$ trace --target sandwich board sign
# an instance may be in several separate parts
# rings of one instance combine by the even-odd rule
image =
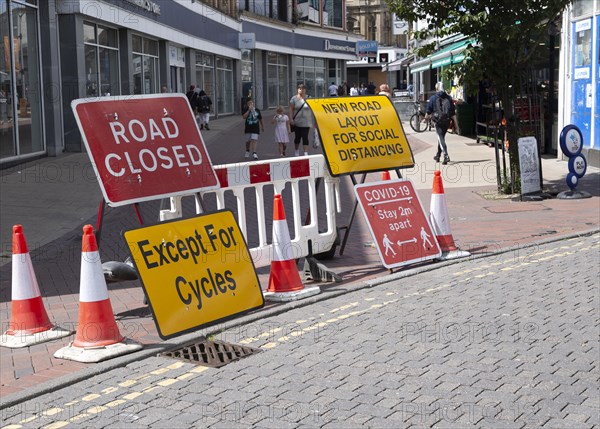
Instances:
[[[390,99],[382,95],[355,97],[333,97],[318,99],[307,98],[306,102],[314,114],[327,163],[332,177],[346,174],[390,170],[400,168],[411,168],[415,165],[413,155],[398,115]]]
[[[100,185],[105,201],[111,206],[119,206],[144,201],[209,190],[218,188],[219,184],[203,140],[187,99],[184,94],[155,94],[149,95],[106,97],[74,100],[71,104],[77,123]]]
[[[399,179],[357,184],[354,188],[357,199],[375,242],[379,254],[383,264],[387,268],[394,268],[409,264],[437,258],[442,254],[441,250],[411,180],[407,179]]]
[[[263,307],[264,301],[258,277],[244,238],[232,212],[228,209],[181,220],[166,221],[155,225],[126,231],[124,237],[143,285],[160,337],[166,339]]]

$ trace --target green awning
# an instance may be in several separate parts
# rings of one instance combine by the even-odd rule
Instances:
[[[465,39],[446,46],[428,57],[414,63],[410,67],[411,74],[427,70],[460,63],[466,58],[463,52],[466,49],[468,45],[474,43],[469,39]]]

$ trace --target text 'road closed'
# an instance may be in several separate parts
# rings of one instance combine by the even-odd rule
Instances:
[[[243,236],[231,211],[219,212],[128,231],[124,235],[150,303],[161,338],[167,338],[263,306],[263,297],[257,275]]]

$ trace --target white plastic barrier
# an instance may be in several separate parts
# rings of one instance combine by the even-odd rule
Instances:
[[[225,192],[231,191],[236,199],[238,223],[243,234],[248,241],[247,228],[245,190],[251,188],[255,189],[259,245],[248,249],[257,267],[269,265],[271,261],[272,244],[267,241],[264,190],[265,186],[274,187],[274,193],[280,194],[287,184],[291,184],[293,209],[294,233],[291,241],[295,258],[309,256],[309,242],[314,253],[327,251],[333,246],[336,239],[336,212],[340,211],[339,192],[339,179],[330,176],[323,155],[308,156],[222,165],[214,167],[221,186],[218,190],[205,191],[200,194],[201,199],[211,194],[216,194],[217,209],[225,209]],[[170,197],[170,210],[160,210],[160,221],[182,217],[182,199],[186,196]],[[311,215],[309,225],[303,225],[305,213],[301,213],[299,181],[306,181],[308,188],[308,202]],[[319,204],[325,204],[326,222],[326,231],[319,232],[317,214],[321,212]],[[324,201],[318,201],[316,187],[317,179],[322,179],[320,186],[324,187]],[[196,213],[202,213],[200,200],[196,197]],[[268,213],[270,219],[273,213]]]

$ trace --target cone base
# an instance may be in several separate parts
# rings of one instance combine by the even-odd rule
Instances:
[[[437,258],[437,259],[442,261],[467,257],[471,255],[468,251],[463,251],[458,249],[456,250],[445,252],[443,252],[441,256]]]
[[[267,292],[289,292],[298,291],[304,289],[296,264],[294,260],[288,260],[284,261],[272,261]]]
[[[72,335],[73,332],[65,330],[59,327],[54,327],[50,329],[32,334],[22,333],[9,334],[8,331],[4,333],[0,339],[0,346],[10,348],[21,348],[65,337]]]
[[[266,301],[270,301],[277,302],[285,302],[294,301],[310,297],[311,296],[319,294],[321,290],[319,286],[312,287],[304,288],[302,290],[289,292],[270,292],[268,291],[263,294]]]
[[[83,363],[95,363],[115,357],[130,353],[142,349],[142,345],[126,338],[121,342],[102,347],[89,348],[77,347],[71,344],[56,351],[54,355],[55,358],[75,361]]]

